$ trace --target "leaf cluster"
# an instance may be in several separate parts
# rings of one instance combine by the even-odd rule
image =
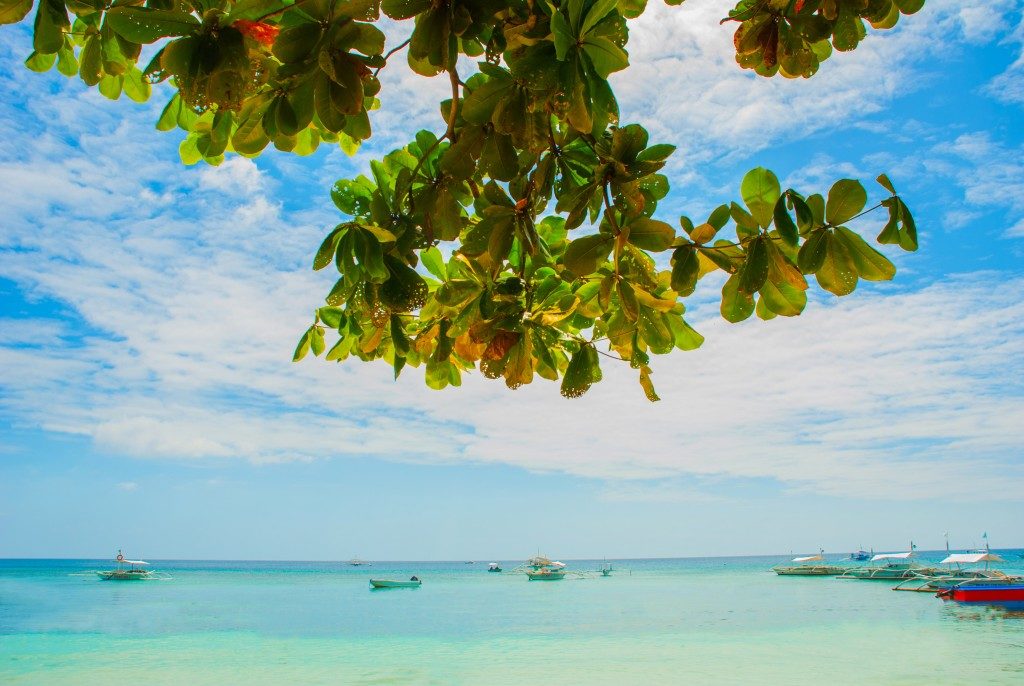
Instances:
[[[655,216],[670,187],[665,170],[675,147],[651,142],[643,126],[623,123],[609,77],[628,68],[628,20],[643,14],[643,0],[116,0],[38,0],[30,68],[76,75],[109,97],[149,98],[153,84],[164,83],[174,91],[156,126],[189,132],[179,148],[184,161],[218,164],[228,152],[256,156],[271,144],[281,151],[309,154],[326,140],[351,152],[372,134],[367,112],[379,106],[379,73],[402,49],[413,72],[428,77],[445,74],[452,95],[439,104],[441,132],[420,131],[413,141],[370,164],[370,174],[336,182],[330,195],[344,218],[326,234],[312,267],[337,271],[336,281],[296,347],[294,358],[384,360],[397,376],[407,367],[422,368],[430,388],[457,386],[470,369],[515,389],[538,378],[560,382],[562,395],[577,398],[602,378],[602,357],[632,367],[647,398],[655,400],[651,356],[698,348],[705,339],[687,323],[684,301],[709,274],[722,270],[721,315],[730,322],[800,315],[812,280],[837,297],[851,293],[860,281],[892,280],[896,267],[857,232],[859,220],[872,211],[889,211],[876,242],[917,250],[917,230],[911,212],[884,174],[877,179],[888,196],[870,209],[861,182],[843,178],[822,194],[783,189],[774,172],[752,169],[741,181],[738,200],[720,205],[698,224],[684,215],[671,224]],[[885,29],[920,9],[924,0],[742,0],[724,21],[736,22],[737,62],[763,76],[810,77],[834,50],[853,50],[867,34],[866,24]],[[383,16],[408,23],[408,38],[385,52],[385,36],[375,24]],[[0,23],[26,18],[33,0],[0,0]],[[152,56],[142,69],[139,60],[147,45]]]

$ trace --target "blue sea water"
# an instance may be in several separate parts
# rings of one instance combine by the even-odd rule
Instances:
[[[153,568],[170,576],[165,581],[103,582],[92,571],[111,566],[101,560],[0,560],[0,684],[92,684],[128,679],[149,684],[513,684],[539,680],[576,684],[750,684],[813,679],[838,684],[1024,683],[1024,610],[956,605],[925,594],[891,592],[891,583],[821,578],[779,577],[767,570],[778,557],[614,560],[616,572],[609,579],[590,574],[558,581],[529,582],[523,574],[488,574],[485,563],[394,562],[356,568],[341,562],[239,562],[153,561]],[[368,578],[405,579],[416,573],[423,581],[422,588],[372,591]],[[1006,551],[1006,570],[1024,571],[1019,551]],[[599,561],[571,561],[570,570],[597,570]],[[519,563],[503,561],[506,571]]]

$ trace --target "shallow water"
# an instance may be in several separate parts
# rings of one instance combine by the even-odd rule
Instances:
[[[765,683],[798,678],[827,679],[830,683],[923,684],[960,680],[991,684],[1024,684],[1024,610],[958,606],[924,594],[891,592],[891,583],[821,578],[778,577],[766,570],[779,558],[743,558],[617,561],[613,577],[567,578],[563,581],[530,582],[522,575],[487,573],[486,564],[440,563],[378,563],[371,567],[352,567],[342,563],[206,562],[165,561],[152,566],[171,575],[168,581],[104,582],[87,572],[109,566],[101,561],[0,560],[0,683],[93,685],[119,679],[138,679],[150,684],[251,684],[308,683],[381,684],[520,683],[533,679],[595,684],[668,683]],[[369,577],[407,578],[414,573],[424,580],[421,589],[369,590]],[[597,570],[598,561],[575,561],[570,569]],[[1024,570],[1019,560],[1002,568]]]

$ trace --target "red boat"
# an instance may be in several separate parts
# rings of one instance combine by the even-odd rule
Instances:
[[[966,582],[940,592],[937,597],[948,598],[958,602],[973,603],[1002,603],[1007,602],[1024,603],[1024,583],[1017,582],[1008,584],[988,583],[978,584]]]

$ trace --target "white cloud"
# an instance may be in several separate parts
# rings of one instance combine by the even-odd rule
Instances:
[[[986,89],[987,93],[998,99],[1009,103],[1024,104],[1024,16],[1022,16],[1013,34],[1007,38],[1008,42],[1017,44],[1019,53],[1015,61],[1008,66],[1004,72],[997,76],[991,81]]]
[[[129,481],[124,482],[119,482],[116,486],[119,490],[127,492],[131,492],[136,490],[139,488],[139,484],[135,482]]]

